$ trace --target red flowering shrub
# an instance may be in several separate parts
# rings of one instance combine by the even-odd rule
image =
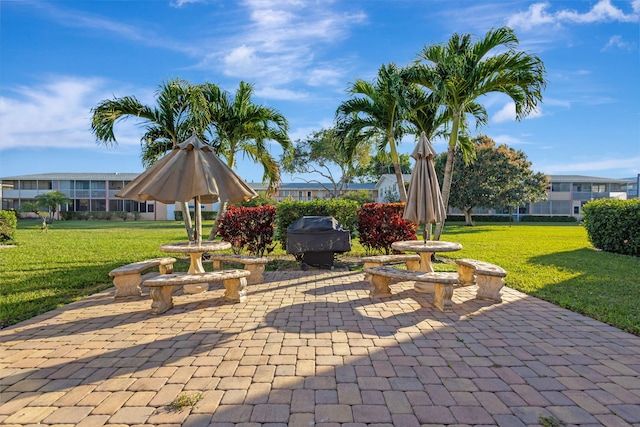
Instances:
[[[388,203],[384,204],[374,203],[367,203],[362,205],[359,214],[358,230],[360,243],[365,247],[368,253],[374,251],[383,251],[387,254],[391,253],[391,244],[396,241],[411,240],[416,240],[416,227],[413,223],[402,218],[404,210],[404,203]]]
[[[273,206],[268,206],[250,207],[242,207],[230,206],[220,219],[218,229],[218,233],[224,241],[231,242],[234,254],[240,254],[245,246],[250,254],[255,255],[262,256],[266,253],[270,253],[273,249],[274,224],[276,215],[276,208]]]

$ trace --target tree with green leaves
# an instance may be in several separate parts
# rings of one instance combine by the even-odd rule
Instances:
[[[388,150],[397,180],[401,200],[405,202],[407,198],[402,173],[397,145],[404,135],[412,131],[407,119],[410,113],[412,100],[422,95],[418,87],[407,82],[404,71],[395,64],[381,65],[376,78],[373,82],[357,79],[347,91],[352,97],[341,104],[338,108],[336,114],[338,134],[343,149],[351,157],[359,145],[376,146],[378,151]]]
[[[101,101],[97,106],[92,109],[92,121],[91,128],[99,143],[108,146],[118,145],[114,130],[115,123],[131,118],[138,118],[146,131],[141,139],[142,149],[142,160],[145,167],[152,164],[179,143],[195,133],[204,140],[204,130],[208,121],[209,110],[207,102],[200,87],[194,86],[183,80],[175,79],[161,85],[156,94],[156,106],[143,105],[135,96],[128,96]],[[190,214],[186,203],[181,203],[182,212],[189,241],[194,239],[194,233]]]
[[[70,200],[66,195],[58,191],[54,190],[46,193],[42,193],[36,196],[35,199],[36,202],[39,207],[46,207],[49,213],[49,220],[51,221],[55,218],[55,213],[59,210],[60,206],[68,204]]]
[[[307,174],[313,177],[306,181],[320,184],[333,198],[337,198],[346,190],[356,174],[358,169],[369,162],[370,147],[363,145],[358,145],[352,155],[347,155],[345,151],[341,150],[339,141],[334,128],[329,128],[314,132],[302,140],[295,141],[293,152],[289,155],[283,155],[280,160],[284,171],[291,174]],[[329,180],[330,186],[325,183]]]
[[[268,145],[271,141],[279,144],[285,156],[289,156],[293,146],[288,135],[289,125],[285,117],[275,109],[255,104],[252,100],[253,92],[253,85],[241,81],[238,88],[233,96],[211,84],[202,87],[206,97],[209,101],[209,120],[207,129],[211,136],[211,143],[215,148],[216,153],[225,159],[230,168],[234,168],[237,155],[241,153],[263,167],[263,182],[267,182],[269,190],[273,192],[280,182],[281,170],[277,160],[271,155]],[[224,211],[227,201],[221,201],[218,216],[218,220]],[[217,233],[217,220],[211,231],[209,239],[213,239]]]
[[[390,154],[385,151],[379,151],[373,156],[372,156],[367,164],[357,167],[354,173],[354,180],[361,182],[377,182],[380,178],[381,175],[394,173],[393,164]],[[399,164],[403,175],[404,174],[411,174],[411,166],[410,155],[399,153]]]
[[[546,85],[544,64],[539,57],[517,49],[519,42],[513,30],[506,26],[488,31],[484,37],[474,43],[470,34],[454,34],[446,44],[427,46],[420,52],[417,63],[407,71],[409,81],[421,85],[436,97],[450,126],[446,168],[442,188],[443,202],[448,206],[451,189],[456,149],[460,148],[464,157],[468,162],[472,159],[474,151],[468,135],[469,116],[474,117],[477,127],[487,123],[487,111],[477,100],[482,96],[491,93],[504,93],[515,103],[515,120],[520,120],[535,111],[542,99],[542,92]],[[439,239],[442,232],[442,224],[437,225],[434,239]]]
[[[471,163],[466,163],[460,150],[455,154],[450,201],[451,206],[461,209],[465,216],[466,225],[473,226],[472,215],[474,208],[478,207],[502,209],[506,207],[510,209],[527,203],[540,201],[546,198],[547,177],[542,173],[536,173],[531,170],[531,164],[522,150],[515,150],[504,145],[497,146],[493,140],[482,134],[473,140],[475,155],[475,161]],[[442,153],[435,158],[435,171],[441,180],[444,175],[447,161],[447,153]]]

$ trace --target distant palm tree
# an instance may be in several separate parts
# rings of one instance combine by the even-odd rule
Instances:
[[[468,159],[472,158],[474,151],[468,132],[468,115],[474,116],[478,126],[487,123],[487,114],[485,108],[476,101],[480,96],[495,92],[504,93],[515,102],[516,120],[520,120],[535,110],[542,99],[542,90],[546,87],[544,63],[538,57],[516,49],[519,42],[513,30],[506,27],[489,30],[485,37],[474,43],[469,34],[462,35],[454,34],[447,44],[426,46],[419,55],[419,60],[409,71],[409,81],[422,85],[436,96],[443,107],[444,113],[451,124],[446,167],[442,190],[443,202],[448,206],[452,177],[455,151],[458,146],[463,150],[463,155]],[[438,224],[434,239],[439,239],[442,231],[442,224]],[[506,47],[505,51],[497,50]]]
[[[114,132],[114,126],[116,122],[133,117],[140,118],[147,131],[141,139],[143,149],[142,156],[143,165],[148,166],[174,147],[180,142],[187,139],[194,131],[200,135],[204,132],[204,124],[208,116],[207,104],[199,87],[194,86],[183,80],[175,79],[161,85],[157,93],[157,105],[153,107],[143,105],[135,96],[128,96],[101,101],[97,106],[92,109],[92,122],[91,127],[98,143],[110,146],[118,144]],[[181,203],[185,227],[190,241],[194,237],[190,214],[186,203]]]
[[[345,151],[349,153],[355,153],[357,145],[364,144],[372,145],[376,144],[379,151],[384,151],[388,145],[396,177],[401,201],[406,201],[407,197],[398,155],[397,144],[410,129],[406,121],[409,111],[409,101],[419,90],[404,80],[402,70],[396,65],[391,63],[387,65],[382,65],[375,80],[371,82],[357,79],[348,90],[353,97],[345,101],[338,107],[336,114],[338,135]]]
[[[211,135],[211,143],[215,148],[216,153],[225,159],[230,168],[235,168],[237,154],[241,153],[263,167],[263,182],[267,182],[269,190],[274,190],[280,183],[281,170],[278,162],[271,154],[267,144],[272,140],[280,145],[286,156],[292,149],[292,144],[288,135],[289,125],[285,117],[275,109],[254,104],[252,100],[253,86],[245,82],[241,81],[238,88],[233,96],[211,84],[202,86],[202,90],[209,102],[209,117],[208,130]],[[225,209],[227,201],[222,201],[218,213],[218,220]],[[210,240],[214,238],[217,233],[217,220],[210,234]]]

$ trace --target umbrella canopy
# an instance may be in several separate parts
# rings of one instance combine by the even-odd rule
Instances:
[[[257,196],[254,190],[220,159],[216,156],[210,147],[202,142],[195,134],[180,144],[168,154],[155,163],[115,195],[117,197],[130,199],[138,201],[155,200],[165,203],[185,202],[198,197],[201,203],[212,203],[219,200],[233,202],[247,200]]]
[[[446,213],[433,163],[433,159],[436,154],[428,140],[423,132],[419,138],[418,142],[411,155],[416,161],[411,179],[403,218],[416,224],[425,223],[425,241],[428,236],[427,228],[430,228],[430,224],[443,222],[446,217]]]

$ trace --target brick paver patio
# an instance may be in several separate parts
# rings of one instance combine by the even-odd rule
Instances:
[[[159,316],[149,315],[150,297],[114,300],[112,289],[0,331],[0,424],[20,426],[40,425],[61,426],[231,426],[308,426],[316,424],[339,426],[499,425],[504,426],[640,426],[640,338],[508,288],[501,304],[473,300],[474,288],[455,289],[453,313],[442,313],[431,304],[433,296],[414,292],[411,282],[392,285],[393,298],[371,301],[362,273],[315,270],[265,273],[266,283],[250,286],[247,303],[224,303],[222,287],[203,294],[175,296],[176,307]],[[167,406],[178,397],[203,393],[197,405],[175,413]]]

